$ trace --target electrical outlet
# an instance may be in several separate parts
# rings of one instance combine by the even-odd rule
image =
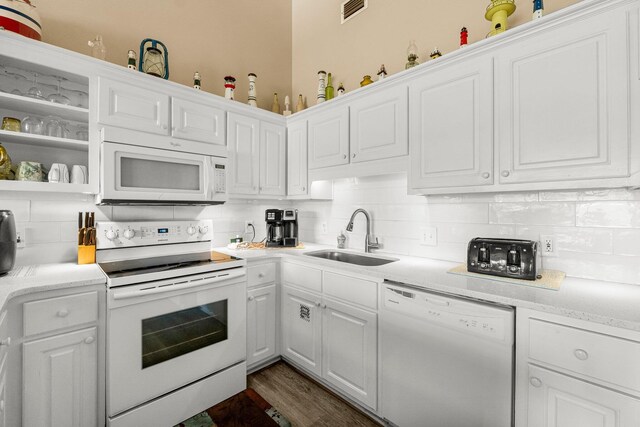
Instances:
[[[253,233],[254,231],[254,226],[253,221],[245,221],[245,233]]]
[[[427,246],[437,246],[437,227],[421,227],[420,230],[420,244]]]
[[[327,222],[322,222],[321,225],[321,233],[324,235],[328,234],[328,227]]]
[[[556,245],[554,235],[540,235],[540,251],[542,256],[549,257],[553,257],[557,256]]]
[[[24,248],[26,245],[26,235],[25,226],[23,225],[16,225],[17,248]]]

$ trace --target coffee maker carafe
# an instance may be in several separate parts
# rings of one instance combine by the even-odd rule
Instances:
[[[267,234],[266,241],[266,247],[296,247],[298,243],[297,209],[287,209],[283,210],[277,209],[267,209],[265,212],[266,230]]]

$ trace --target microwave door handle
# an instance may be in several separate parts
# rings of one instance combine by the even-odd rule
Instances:
[[[212,278],[173,285],[165,285],[165,286],[141,289],[130,291],[118,291],[114,292],[113,297],[114,300],[120,300],[129,299],[170,292],[191,288],[199,287],[204,285],[208,285],[225,281],[235,278],[244,276],[246,272],[242,271],[240,272],[233,272]]]
[[[205,164],[204,178],[205,182],[204,183],[206,191],[205,196],[208,201],[212,201],[214,198],[214,190],[215,186],[214,177],[214,162],[212,157],[207,157],[204,164]]]

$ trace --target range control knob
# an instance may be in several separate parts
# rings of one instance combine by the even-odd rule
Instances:
[[[123,236],[127,239],[132,239],[135,235],[135,230],[133,230],[129,228],[128,228],[123,232]]]
[[[198,229],[199,233],[202,235],[206,234],[209,230],[208,226],[199,226]]]
[[[116,229],[115,230],[111,228],[112,229],[105,230],[105,237],[109,240],[111,241],[114,240],[119,237],[119,231],[120,230]]]
[[[195,234],[196,233],[196,229],[195,227],[190,225],[187,229],[187,234],[191,236]]]

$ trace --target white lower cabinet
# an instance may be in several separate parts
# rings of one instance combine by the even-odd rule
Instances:
[[[28,342],[23,345],[23,427],[51,426],[56,427],[85,427],[98,425],[98,398],[97,393],[98,371],[98,350],[97,327],[85,329]]]
[[[276,352],[276,284],[250,290],[248,292],[247,315],[247,366],[252,366],[275,356]]]
[[[533,365],[529,365],[528,412],[527,426],[533,427],[638,427],[640,420],[640,400],[636,399],[624,394]]]
[[[324,379],[330,386],[375,411],[377,406],[377,312],[361,308],[359,299],[342,301],[328,296],[326,292],[313,292],[299,289],[290,285],[304,286],[305,276],[313,280],[316,275],[308,274],[301,276],[297,273],[304,271],[321,271],[313,268],[284,263],[283,274],[282,302],[283,356],[302,368]],[[324,271],[323,285],[331,283],[335,274]],[[377,282],[369,281],[371,292],[377,296]],[[355,281],[363,279],[353,277]],[[350,276],[339,275],[345,278]]]

